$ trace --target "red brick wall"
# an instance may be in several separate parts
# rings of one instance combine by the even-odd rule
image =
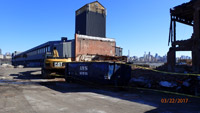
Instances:
[[[91,54],[106,55],[111,56],[115,56],[115,50],[116,42],[114,41],[109,41],[99,40],[83,38],[79,38],[78,34],[76,34],[75,37],[75,56],[77,57],[79,55]]]

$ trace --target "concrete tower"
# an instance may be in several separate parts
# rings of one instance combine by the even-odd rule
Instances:
[[[93,36],[100,37],[106,37],[106,9],[97,1],[90,3],[85,5],[76,11],[76,18],[75,33],[78,34]]]

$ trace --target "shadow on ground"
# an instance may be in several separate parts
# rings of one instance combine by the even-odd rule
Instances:
[[[20,72],[17,74],[12,74],[9,76],[13,76],[13,79],[20,79],[24,80],[35,79],[42,79],[40,71],[42,70],[34,70],[32,71]]]
[[[35,82],[52,90],[54,90],[63,93],[76,93],[85,92],[94,93],[98,94],[128,101],[146,105],[155,107],[156,109],[151,110],[146,112],[149,113],[153,113],[157,112],[166,113],[173,113],[181,112],[185,113],[189,112],[192,113],[192,112],[196,113],[200,112],[200,107],[199,109],[200,103],[200,98],[184,96],[173,94],[163,93],[155,91],[142,89],[132,88],[133,89],[128,89],[125,91],[120,91],[114,88],[108,88],[96,86],[92,86],[88,84],[75,82],[71,83],[66,83],[64,80],[58,81],[56,79],[51,79],[51,81],[48,79],[43,80],[42,82],[39,81]],[[12,74],[9,76],[14,76],[14,79],[21,80],[33,80],[42,79],[41,74],[36,72],[41,71],[39,70],[36,70],[32,71],[20,72],[17,74]],[[171,104],[167,103],[161,103],[161,99],[163,99],[164,98],[168,99],[173,98],[187,98],[190,100],[186,103],[175,103]]]

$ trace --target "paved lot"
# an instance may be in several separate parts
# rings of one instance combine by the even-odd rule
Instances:
[[[153,91],[137,89],[133,89],[130,91],[116,91],[112,89],[106,89],[90,87],[88,86],[75,83],[65,83],[63,78],[49,79],[41,79],[41,75],[40,68],[16,68],[12,69],[8,68],[0,68],[0,113],[128,113],[159,112],[163,113],[180,112],[189,112],[200,113],[200,98],[183,96],[172,94],[162,93]],[[180,104],[176,103],[173,104],[161,103],[161,98],[188,98],[188,102]]]

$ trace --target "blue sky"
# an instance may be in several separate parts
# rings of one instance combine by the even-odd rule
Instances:
[[[0,47],[3,53],[8,52],[20,51],[24,51],[38,45],[48,41],[56,40],[60,40],[61,37],[65,36],[70,39],[74,39],[75,27],[75,11],[84,5],[88,3],[93,2],[93,0],[0,0]],[[157,52],[160,55],[165,55],[170,47],[167,44],[168,40],[170,17],[169,9],[173,7],[189,1],[190,0],[99,0],[100,3],[105,6],[107,10],[107,14],[106,35],[109,38],[115,38],[117,45],[123,47],[123,54],[126,55],[128,54],[128,50],[130,50],[130,55],[142,56],[146,50],[146,53],[150,51],[153,55]],[[177,24],[177,39],[186,39],[191,37],[192,27],[181,24]],[[177,56],[181,54],[189,55],[191,54],[185,53],[177,53]]]

